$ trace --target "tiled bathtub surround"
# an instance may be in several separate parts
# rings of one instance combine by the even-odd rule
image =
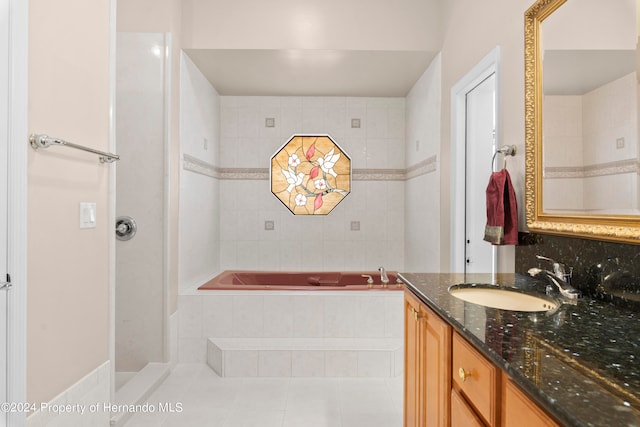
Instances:
[[[586,294],[623,303],[640,308],[640,246],[636,245],[531,233],[519,233],[519,244],[516,248],[516,260],[515,271],[525,274],[529,268],[538,266],[549,269],[549,265],[536,259],[536,255],[546,256],[564,264],[568,268],[573,267],[572,284]]]
[[[247,363],[255,368],[256,372],[243,372],[245,376],[272,375],[279,370],[283,376],[396,376],[402,371],[402,352],[403,323],[402,312],[403,291],[357,291],[353,292],[307,291],[288,292],[284,291],[195,291],[179,296],[179,361],[184,362],[206,362],[208,339],[219,339],[219,345],[232,352],[242,348],[254,351],[235,356],[251,358]],[[377,358],[386,359],[386,371],[374,371]],[[263,369],[258,372],[259,358]],[[387,351],[381,356],[380,349]]]
[[[299,97],[234,97],[224,96],[220,98],[221,120],[220,167],[224,174],[220,183],[220,269],[343,270],[370,269],[382,264],[396,270],[404,268],[404,228],[405,182],[393,179],[405,166],[404,138],[405,128],[405,98]],[[268,180],[250,179],[246,172],[268,170],[270,157],[294,134],[328,133],[351,158],[354,175],[351,193],[329,215],[315,218],[294,217],[270,191]],[[275,117],[275,127],[264,127],[264,117]],[[351,118],[361,118],[361,128],[351,128]],[[351,231],[351,221],[360,221],[360,231]],[[234,171],[245,174],[244,179],[231,179]],[[265,230],[264,221],[273,221],[273,230]],[[367,170],[369,180],[357,179],[355,175],[367,175]],[[394,175],[383,173],[390,170]]]
[[[440,60],[438,56],[405,98],[307,97],[281,96],[248,97],[220,96],[187,56],[181,56],[181,176],[180,221],[180,290],[203,283],[223,269],[294,270],[368,270],[381,265],[397,271],[438,271],[440,263],[439,197],[423,197],[439,193],[440,130]],[[316,218],[296,218],[271,194],[268,181],[269,157],[295,133],[329,133],[351,157],[353,172],[352,192],[329,216]],[[266,127],[265,118],[274,118],[274,127]],[[352,119],[359,119],[360,127],[351,127]],[[266,230],[265,223],[273,224],[272,229]]]

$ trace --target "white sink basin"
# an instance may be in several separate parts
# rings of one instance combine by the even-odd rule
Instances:
[[[558,303],[551,299],[540,296],[530,294],[518,289],[502,287],[496,285],[486,284],[464,284],[460,285],[454,285],[449,288],[450,294],[464,301],[488,307],[505,310],[531,312],[552,311],[558,309]]]

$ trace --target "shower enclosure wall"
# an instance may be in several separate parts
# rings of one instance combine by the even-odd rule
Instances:
[[[166,249],[167,221],[167,139],[168,131],[167,118],[169,69],[167,57],[168,35],[161,33],[117,33],[116,90],[116,146],[121,158],[116,170],[116,217],[132,217],[138,227],[136,233],[130,240],[116,240],[115,329],[115,372],[116,390],[151,362],[166,362],[168,358],[167,343],[168,326],[167,299],[167,253]]]

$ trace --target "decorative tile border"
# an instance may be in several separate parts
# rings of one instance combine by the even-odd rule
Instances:
[[[403,169],[375,169],[372,168],[368,169],[354,169],[352,172],[352,180],[357,181],[401,181],[406,180],[406,171]]]
[[[640,173],[640,164],[638,159],[628,159],[618,161],[595,164],[591,165],[571,167],[548,167],[544,168],[544,178],[554,179],[567,178],[580,178],[631,173]]]
[[[437,155],[434,155],[418,163],[407,168],[406,173],[406,179],[410,179],[430,173],[437,171]]]
[[[221,168],[201,160],[185,153],[183,156],[183,169],[196,173],[223,180],[269,180],[269,168]],[[403,181],[437,171],[437,156],[435,155],[405,169],[392,169],[372,168],[352,169],[352,180],[357,181]]]
[[[269,168],[217,168],[220,172],[220,179],[227,180],[269,180]]]
[[[192,156],[185,153],[183,156],[183,169],[196,173],[208,176],[214,178],[220,178],[219,168],[209,163]]]

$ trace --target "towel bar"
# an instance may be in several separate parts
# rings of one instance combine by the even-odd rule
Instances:
[[[495,158],[498,153],[504,154],[503,155],[503,169],[506,169],[506,157],[507,155],[511,156],[515,156],[516,152],[516,145],[506,145],[496,150],[493,155],[491,165],[491,170],[494,171]]]
[[[33,134],[29,137],[29,141],[33,149],[47,148],[52,145],[66,146],[88,152],[98,155],[101,163],[111,163],[120,159],[119,155],[104,152],[65,141],[60,139],[50,137],[45,134]]]

